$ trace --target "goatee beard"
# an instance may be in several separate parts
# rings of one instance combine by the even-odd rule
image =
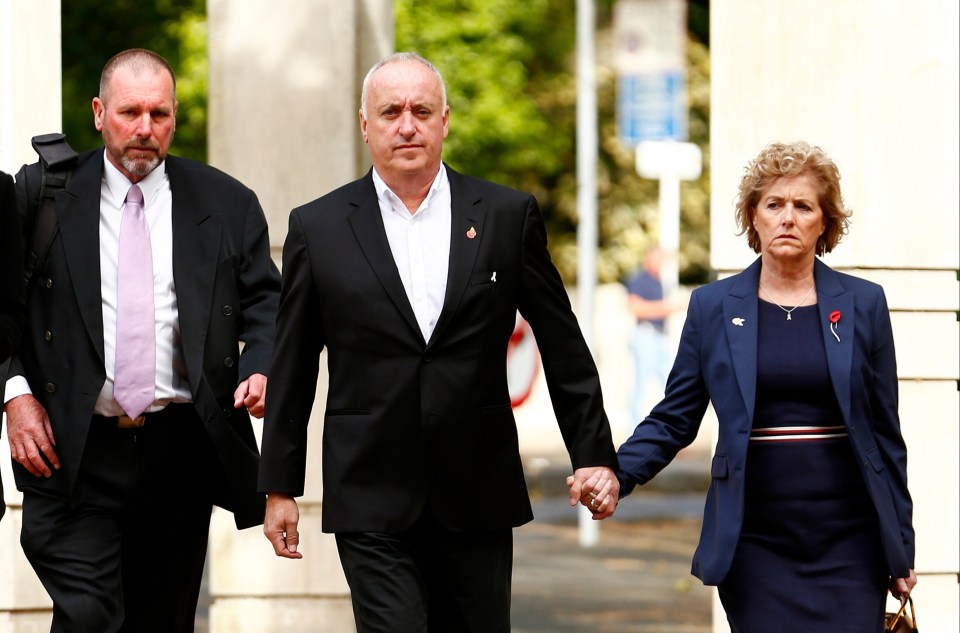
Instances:
[[[160,159],[155,153],[148,158],[132,158],[126,155],[121,156],[121,165],[131,174],[140,177],[144,177],[153,171],[159,165]]]

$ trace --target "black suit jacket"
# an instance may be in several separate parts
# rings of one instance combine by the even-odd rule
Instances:
[[[506,349],[518,309],[534,330],[560,428],[574,467],[615,465],[615,454],[602,400],[597,371],[547,249],[545,227],[533,196],[448,170],[452,212],[449,270],[444,305],[430,340],[425,341],[410,306],[389,247],[371,174],[293,211],[283,254],[284,278],[262,449],[260,490],[302,495],[307,451],[306,428],[315,394],[320,352],[326,347],[329,373],[322,453],[324,491],[323,530],[397,532],[411,526],[428,503],[442,524],[453,530],[495,529],[519,525],[532,519],[506,377]]]
[[[6,377],[5,363],[16,350],[19,344],[24,308],[23,265],[23,248],[21,237],[19,218],[17,213],[13,177],[0,171],[0,390]],[[5,512],[6,507],[3,501],[3,486],[0,480],[0,518]]]
[[[0,171],[0,364],[15,352],[19,342],[24,306],[23,275],[23,247],[17,211],[13,177]]]
[[[227,175],[201,163],[169,156],[165,163],[172,193],[173,263],[182,348],[194,404],[216,450],[216,455],[227,476],[213,489],[215,503],[233,511],[239,528],[263,522],[263,497],[255,491],[259,455],[248,413],[233,408],[233,393],[240,380],[254,373],[268,374],[280,277],[271,259],[266,220],[255,193]],[[18,464],[14,464],[18,488],[53,488],[66,495],[72,494],[94,406],[105,379],[99,250],[99,208],[103,160],[103,149],[82,153],[69,185],[56,198],[58,232],[27,300],[28,320],[16,369],[28,379],[33,392],[49,414],[62,467],[51,479],[36,478]],[[32,218],[39,181],[39,165],[25,166],[16,178],[21,212]],[[242,355],[238,341],[245,342]]]

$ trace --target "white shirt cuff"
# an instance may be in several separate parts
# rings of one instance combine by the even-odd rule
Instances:
[[[9,377],[5,386],[3,403],[4,405],[14,398],[26,394],[33,394],[25,377],[17,375]]]

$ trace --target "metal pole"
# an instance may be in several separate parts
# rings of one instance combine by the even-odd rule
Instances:
[[[680,179],[676,171],[672,166],[668,166],[660,176],[659,183],[660,246],[664,257],[660,276],[665,298],[675,297],[679,284],[678,274],[679,264],[680,190]]]
[[[593,0],[577,0],[576,14],[577,92],[577,196],[578,220],[577,242],[578,246],[578,299],[580,325],[588,345],[592,348],[593,334],[593,305],[596,286],[596,266],[598,237],[597,220],[597,190],[598,134],[594,36],[595,32],[595,10]],[[591,514],[584,506],[578,506],[579,542],[582,547],[592,547],[597,544],[599,535],[599,524],[591,519]]]

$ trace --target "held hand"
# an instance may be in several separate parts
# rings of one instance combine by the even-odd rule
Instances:
[[[9,400],[5,407],[7,417],[8,437],[12,459],[20,464],[36,477],[51,477],[52,471],[47,462],[55,469],[60,469],[60,463],[54,448],[56,444],[47,412],[39,402],[30,394],[25,394]]]
[[[893,597],[898,599],[909,596],[912,590],[917,583],[917,578],[913,569],[910,569],[909,577],[905,578],[891,579],[889,586],[890,593]]]
[[[299,543],[298,523],[299,519],[299,513],[297,504],[294,498],[289,495],[281,493],[270,493],[267,497],[265,516],[263,531],[267,539],[271,542],[277,556],[293,559],[302,559],[302,554],[297,551]]]
[[[234,394],[235,399],[234,408],[238,408],[246,407],[249,413],[256,418],[262,418],[264,414],[264,408],[267,378],[261,374],[253,374],[240,383]]]
[[[607,467],[587,467],[577,469],[573,475],[567,478],[567,483],[570,488],[570,505],[574,506],[578,501],[591,511],[593,520],[601,520],[613,515],[616,509],[619,497],[619,482],[611,469]]]

